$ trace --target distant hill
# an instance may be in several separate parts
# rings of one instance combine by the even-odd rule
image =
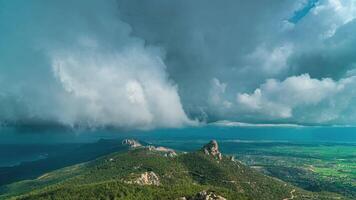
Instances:
[[[119,151],[88,162],[75,165],[44,174],[33,180],[28,180],[15,183],[1,187],[0,199],[22,199],[26,200],[57,199],[128,199],[142,200],[147,199],[198,200],[202,199],[213,200],[222,200],[227,199],[238,200],[248,199],[269,200],[313,199],[317,200],[330,199],[345,199],[344,197],[331,193],[312,193],[293,186],[282,181],[262,174],[246,166],[232,157],[221,154],[216,141],[211,142],[198,151],[189,153],[175,151],[164,147],[144,146],[140,142],[133,140],[124,140]]]

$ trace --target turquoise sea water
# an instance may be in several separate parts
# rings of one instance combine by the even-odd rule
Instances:
[[[48,128],[42,129],[29,127],[25,128],[6,127],[0,128],[0,144],[17,144],[30,143],[34,144],[69,143],[83,143],[94,142],[102,138],[109,139],[127,137],[131,137],[144,140],[205,140],[210,139],[225,140],[229,139],[234,140],[256,140],[261,141],[265,140],[276,141],[301,142],[325,142],[356,143],[356,127],[224,127],[210,125],[201,127],[191,127],[175,129],[162,129],[147,131],[127,131],[108,129],[86,130],[73,130],[53,128]]]
[[[78,144],[85,143],[93,143],[101,139],[113,139],[134,138],[145,141],[150,143],[188,151],[200,148],[203,144],[212,139],[215,139],[221,142],[232,142],[237,141],[241,146],[241,142],[281,142],[311,144],[324,143],[341,143],[356,144],[356,128],[352,127],[224,127],[209,125],[201,127],[192,127],[176,129],[163,129],[147,131],[126,131],[109,129],[87,130],[68,130],[55,128],[11,127],[6,127],[0,128],[0,147],[1,151],[0,156],[0,166],[17,164],[24,161],[29,161],[42,158],[46,156],[75,148]],[[231,148],[222,146],[229,153]]]

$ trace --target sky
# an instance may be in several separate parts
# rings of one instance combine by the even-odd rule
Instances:
[[[236,0],[216,1],[212,0],[178,1],[156,0],[145,1],[133,0],[50,0],[0,0],[0,123],[15,125],[54,125],[96,127],[111,126],[126,129],[145,129],[189,126],[218,121],[237,121],[243,123],[321,125],[356,125],[356,55],[356,0],[297,0],[293,1],[277,0]]]

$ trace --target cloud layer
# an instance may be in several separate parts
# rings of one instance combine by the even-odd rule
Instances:
[[[354,110],[353,76],[355,72],[355,37],[353,33],[356,29],[356,6],[353,0],[310,0],[288,1],[227,1],[223,4],[214,1],[168,2],[157,0],[145,4],[135,0],[129,1],[119,0],[122,18],[133,26],[134,34],[146,39],[150,43],[158,44],[167,50],[167,70],[180,87],[180,92],[185,110],[192,115],[201,115],[209,121],[226,120],[236,120],[256,123],[271,122],[276,123],[339,124],[354,124],[356,120],[349,110]],[[166,15],[163,19],[156,16]]]
[[[177,86],[169,79],[164,62],[164,52],[158,48],[150,45],[146,45],[142,39],[130,36],[131,29],[129,25],[121,21],[118,17],[118,6],[115,1],[62,1],[49,1],[36,0],[31,2],[17,1],[11,1],[2,2],[2,18],[10,21],[2,21],[1,30],[8,34],[3,38],[0,51],[4,53],[0,69],[0,80],[2,87],[0,91],[0,120],[9,123],[52,123],[61,125],[94,127],[101,126],[113,126],[123,128],[177,127],[191,123],[183,110],[177,90]],[[15,8],[21,9],[15,16]]]
[[[0,93],[0,121],[8,123],[51,123],[68,125],[101,126],[111,126],[130,128],[176,127],[192,123],[193,118],[205,121],[236,120],[248,123],[352,124],[356,123],[355,85],[356,65],[356,4],[354,0],[299,0],[295,1],[275,0],[258,1],[228,0],[223,3],[212,0],[178,1],[154,0],[150,1],[126,0],[47,1],[43,0],[24,1],[20,0],[0,1]]]

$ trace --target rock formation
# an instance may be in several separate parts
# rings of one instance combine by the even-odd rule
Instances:
[[[173,157],[177,156],[177,153],[172,149],[167,148],[163,147],[156,147],[155,150],[160,152],[164,152],[166,154],[163,154],[167,157]]]
[[[235,157],[234,156],[230,156],[230,160],[234,162],[235,161]]]
[[[153,172],[146,172],[142,174],[138,178],[132,181],[128,181],[126,182],[130,184],[147,185],[151,185],[158,186],[160,185],[160,181],[158,176]]]
[[[203,191],[201,192],[200,192],[191,200],[225,200],[227,199],[223,197],[215,194],[216,193],[211,192]]]
[[[216,140],[213,140],[208,143],[209,144],[204,145],[203,150],[206,155],[210,155],[219,160],[221,160],[222,159],[222,155],[220,151],[219,150],[218,144]]]
[[[124,139],[122,142],[123,145],[126,145],[130,147],[131,148],[135,148],[143,146],[136,140],[132,139]]]
[[[171,149],[164,147],[157,147],[150,145],[146,147],[149,151],[154,151],[158,152],[163,153],[164,156],[169,157],[173,157],[177,156],[177,153],[172,149]]]
[[[198,193],[195,196],[191,197],[181,197],[177,200],[227,200],[227,199],[214,193],[214,192],[203,191]]]

